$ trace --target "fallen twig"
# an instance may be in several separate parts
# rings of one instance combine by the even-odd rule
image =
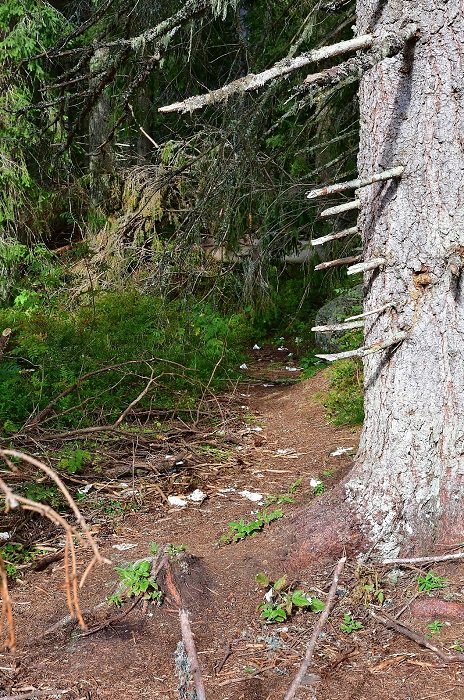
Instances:
[[[225,664],[228,658],[231,656],[232,652],[232,646],[230,642],[227,642],[227,643],[224,655],[220,662],[215,666],[215,675],[218,676]]]
[[[297,674],[285,696],[284,700],[293,700],[294,696],[300,685],[306,673],[312,658],[313,653],[319,636],[327,620],[332,607],[337,588],[339,578],[347,559],[345,555],[339,561],[335,569],[331,586],[327,598],[326,604],[316,625],[307,647],[304,659]]]
[[[458,662],[464,662],[464,653],[448,654],[441,649],[432,644],[426,637],[419,633],[414,631],[402,624],[386,615],[385,612],[382,617],[378,615],[373,611],[371,611],[371,616],[380,623],[422,646],[423,646],[432,651],[443,661],[447,663]]]
[[[71,692],[68,690],[57,690],[54,689],[50,690],[35,690],[25,693],[18,694],[6,696],[1,696],[3,700],[28,700],[34,698],[46,696],[56,696]]]
[[[107,628],[112,625],[117,623],[124,619],[136,606],[143,597],[145,593],[140,593],[124,611],[101,624],[81,634],[80,636],[85,637],[92,635]]]

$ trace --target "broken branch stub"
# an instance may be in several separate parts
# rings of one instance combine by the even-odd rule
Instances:
[[[320,214],[321,217],[328,217],[333,216],[349,211],[361,208],[361,203],[359,199],[357,199],[323,210]]]
[[[316,326],[311,328],[311,332],[328,332],[341,331],[359,328],[361,328],[365,325],[363,321],[355,321],[351,322],[347,322],[336,324]]]
[[[385,264],[387,259],[379,257],[381,258],[374,258],[369,261],[353,265],[347,269],[347,275],[351,275],[359,273],[373,270]]]
[[[349,181],[337,183],[313,190],[307,193],[307,198],[312,199],[318,197],[342,192],[351,189],[356,189],[368,186],[375,183],[380,182],[398,177],[400,177],[404,171],[404,166],[400,166],[378,173],[363,179],[359,178]]]
[[[407,332],[400,331],[396,334],[368,347],[363,346],[357,349],[334,354],[316,354],[315,356],[330,362],[342,359],[347,359],[355,357],[363,357],[380,351],[392,346],[396,345],[405,340],[408,336]]]
[[[158,108],[158,112],[165,113],[179,112],[186,113],[226,100],[232,95],[259,89],[266,83],[272,80],[289,74],[312,63],[353,51],[370,48],[373,42],[373,37],[370,33],[347,41],[341,42],[305,53],[295,58],[281,60],[269,69],[257,74],[251,73],[244,77],[234,81],[221,88],[202,95],[191,97],[185,100]]]
[[[311,245],[315,246],[324,244],[333,240],[336,240],[347,236],[352,235],[359,233],[359,228],[356,226],[331,234],[315,239],[311,239]]]
[[[362,260],[362,254],[357,256],[353,256],[334,260],[318,264],[314,269],[317,270],[323,270],[338,266],[345,265],[357,262],[357,261]]]

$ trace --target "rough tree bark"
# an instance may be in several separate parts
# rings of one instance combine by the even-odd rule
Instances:
[[[361,138],[358,175],[363,178],[380,171],[402,165],[405,169],[401,179],[365,187],[360,191],[361,208],[358,225],[363,235],[365,260],[382,256],[387,262],[382,268],[365,273],[365,312],[393,301],[400,304],[365,318],[365,345],[369,346],[398,331],[407,331],[408,337],[395,348],[365,357],[365,423],[356,465],[346,486],[348,503],[365,527],[365,532],[380,554],[394,556],[401,552],[431,553],[440,545],[461,542],[464,530],[464,287],[464,91],[462,80],[464,69],[464,0],[357,0],[357,34],[372,33],[376,41],[398,32],[408,22],[418,23],[418,40],[409,43],[402,54],[381,61],[363,76],[360,88]]]

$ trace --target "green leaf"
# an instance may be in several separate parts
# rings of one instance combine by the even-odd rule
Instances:
[[[298,607],[307,607],[307,606],[311,605],[311,599],[306,597],[303,593],[303,591],[298,590],[293,593],[292,598],[292,603]]]
[[[274,591],[278,592],[282,590],[285,586],[287,582],[287,575],[284,575],[284,576],[277,580],[273,585]]]
[[[325,606],[324,602],[317,598],[312,598],[311,601],[311,608],[312,612],[320,612],[325,609]]]
[[[258,585],[265,587],[269,586],[269,581],[268,577],[265,574],[261,573],[255,576],[255,580]]]

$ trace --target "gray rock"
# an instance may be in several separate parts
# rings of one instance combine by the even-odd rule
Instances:
[[[362,313],[363,289],[363,285],[359,284],[336,297],[325,304],[320,308],[316,315],[314,325],[329,325],[341,322],[350,316]],[[315,340],[318,350],[325,352],[339,352],[347,348],[342,346],[341,340],[347,331],[340,332],[321,332],[315,333]]]

